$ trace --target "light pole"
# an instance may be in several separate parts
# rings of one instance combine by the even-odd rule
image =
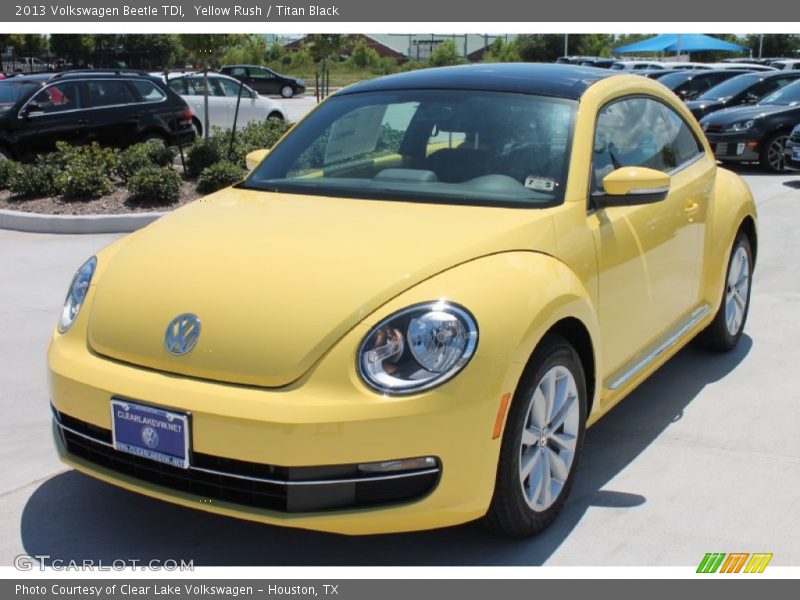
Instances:
[[[564,37],[564,55],[565,57],[569,55],[568,52],[568,42],[569,34],[565,32]]]

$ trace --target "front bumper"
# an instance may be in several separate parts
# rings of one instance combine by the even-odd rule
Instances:
[[[367,390],[358,379],[349,351],[366,332],[357,327],[320,362],[305,379],[282,389],[262,389],[187,378],[136,367],[100,357],[88,350],[80,335],[55,335],[48,356],[55,443],[62,460],[76,469],[114,485],[180,505],[264,523],[349,534],[361,534],[428,529],[467,522],[485,515],[493,493],[500,440],[491,438],[501,393],[518,374],[509,365],[476,356],[460,375],[439,388],[418,396],[386,397]],[[191,450],[196,471],[181,473],[191,479],[181,490],[172,473],[156,476],[116,462],[130,455],[114,456],[108,445],[111,426],[110,400],[113,395],[191,414]],[[387,487],[371,485],[378,499],[359,481],[351,482],[341,469],[356,464],[422,456],[437,457],[437,469],[414,475],[412,488],[393,492],[392,504],[382,505]],[[305,470],[335,488],[333,496],[300,490],[301,486],[283,485],[291,470]],[[96,447],[80,451],[63,426],[106,442],[99,457]],[[301,491],[300,504],[279,499]],[[275,487],[290,488],[271,493]],[[352,498],[370,501],[352,503]]]
[[[717,134],[706,132],[706,136],[711,146],[715,156],[718,160],[730,162],[757,162],[760,157],[760,137],[758,132],[748,131],[743,133],[723,134]]]

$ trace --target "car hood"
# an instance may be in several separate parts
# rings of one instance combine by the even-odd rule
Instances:
[[[703,123],[716,124],[727,124],[743,120],[754,119],[768,115],[772,115],[786,111],[800,111],[799,107],[795,106],[791,107],[783,105],[749,105],[733,107],[717,111],[705,118]]]
[[[89,316],[88,343],[100,355],[162,371],[215,380],[270,387],[284,386],[298,379],[342,336],[389,300],[423,280],[456,265],[484,255],[511,250],[553,251],[552,211],[343,199],[230,189],[197,201],[164,217],[123,241],[105,266],[102,252],[98,257],[98,272]],[[163,344],[168,323],[183,312],[197,315],[202,326],[195,349],[181,356],[171,355]]]

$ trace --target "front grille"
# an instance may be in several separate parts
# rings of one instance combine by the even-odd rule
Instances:
[[[330,465],[315,467],[284,467],[225,458],[196,452],[191,454],[191,468],[184,469],[160,463],[113,449],[111,431],[54,411],[54,416],[67,452],[90,463],[145,482],[197,496],[199,501],[218,500],[249,507],[285,512],[309,512],[385,505],[415,500],[429,493],[439,481],[440,467],[381,476],[366,476],[358,472],[357,465]]]

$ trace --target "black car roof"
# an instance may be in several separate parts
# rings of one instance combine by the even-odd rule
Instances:
[[[424,69],[380,78],[355,84],[339,91],[336,95],[343,95],[367,92],[412,89],[464,89],[535,94],[575,99],[579,99],[590,85],[609,76],[619,75],[608,70],[591,67],[561,64],[516,63],[466,65]]]

